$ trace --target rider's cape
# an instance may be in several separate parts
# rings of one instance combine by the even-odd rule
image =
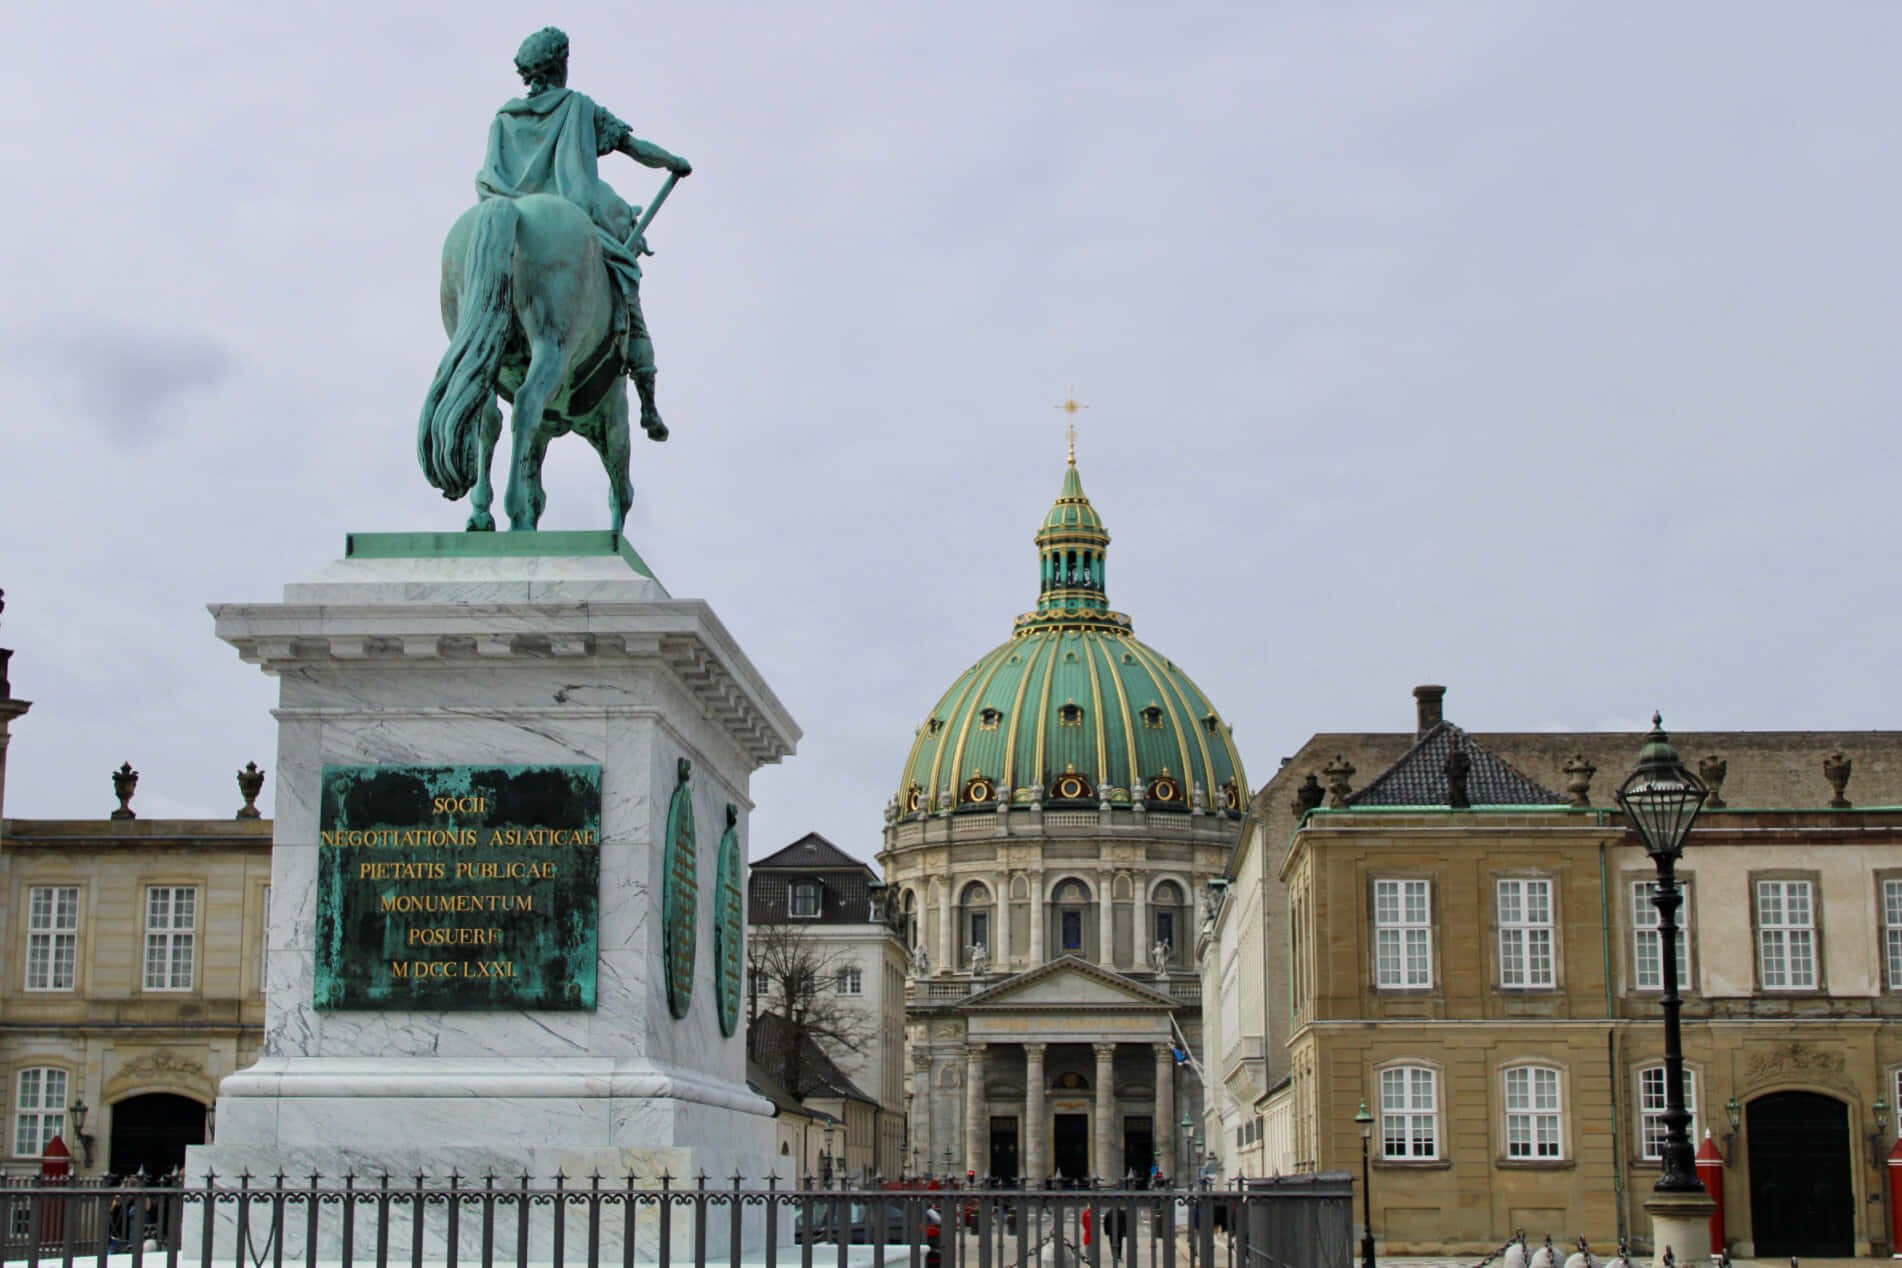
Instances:
[[[638,259],[627,243],[635,223],[635,210],[598,176],[597,158],[612,151],[629,130],[627,125],[583,94],[563,87],[508,101],[498,112],[491,128],[485,162],[475,181],[479,198],[517,198],[532,194],[556,194],[582,208],[597,227],[605,260],[625,302],[635,300],[640,273]]]

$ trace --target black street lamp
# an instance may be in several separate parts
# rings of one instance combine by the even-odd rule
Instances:
[[[1661,716],[1654,714],[1653,726],[1640,752],[1637,766],[1618,789],[1615,799],[1657,867],[1653,901],[1657,910],[1662,972],[1660,1003],[1665,1019],[1665,1109],[1661,1117],[1666,1130],[1660,1175],[1653,1193],[1704,1193],[1704,1187],[1695,1172],[1694,1150],[1687,1132],[1690,1116],[1685,1107],[1680,1022],[1681,997],[1678,992],[1677,915],[1683,898],[1674,873],[1686,836],[1709,794],[1704,784],[1683,765],[1661,726]]]
[[[1362,1268],[1375,1268],[1374,1238],[1371,1226],[1371,1198],[1369,1146],[1374,1120],[1363,1100],[1354,1119],[1359,1131],[1361,1145],[1363,1180],[1363,1236],[1361,1240],[1361,1258]]]

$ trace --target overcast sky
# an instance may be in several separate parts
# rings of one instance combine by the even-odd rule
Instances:
[[[811,829],[868,858],[913,732],[943,689],[1035,603],[1033,532],[1061,480],[1065,394],[1077,392],[1083,484],[1111,530],[1111,602],[1214,697],[1258,786],[1313,731],[1409,729],[1415,682],[1448,684],[1447,716],[1471,729],[1627,728],[1656,708],[1686,728],[1891,728],[1902,724],[1896,657],[1902,180],[1902,9],[1892,4],[910,4],[186,5],[27,5],[13,14],[0,155],[10,179],[0,222],[0,575],[15,694],[35,702],[10,745],[7,811],[12,817],[105,816],[121,760],[144,772],[135,806],[145,816],[230,816],[243,762],[275,766],[274,685],[213,637],[207,602],[264,601],[341,553],[345,532],[460,528],[467,511],[427,487],[412,456],[415,413],[442,347],[435,279],[441,235],[469,202],[491,112],[517,90],[510,59],[523,34],[552,21],[573,38],[572,84],[696,166],[655,222],[644,290],[672,440],[636,443],[630,538],[675,595],[707,598],[806,731],[798,756],[754,779],[756,857]],[[606,485],[590,450],[571,438],[551,451],[547,529],[603,526]],[[603,170],[630,202],[646,203],[659,175],[612,156]]]

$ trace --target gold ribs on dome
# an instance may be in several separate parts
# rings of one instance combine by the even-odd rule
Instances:
[[[1128,616],[1108,608],[1104,578],[1108,533],[1084,493],[1075,466],[1066,466],[1060,495],[1036,533],[1040,586],[1038,609],[1016,618],[1012,636],[959,676],[918,729],[891,812],[900,817],[1025,807],[1048,803],[1239,815],[1247,797],[1246,777],[1230,732],[1213,704],[1177,665],[1134,637]]]

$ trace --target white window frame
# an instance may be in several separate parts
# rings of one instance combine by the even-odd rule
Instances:
[[[1432,905],[1430,881],[1425,879],[1377,878],[1374,882],[1374,962],[1376,988],[1384,990],[1430,990],[1432,986]]]
[[[1387,1066],[1377,1072],[1379,1119],[1378,1157],[1390,1161],[1425,1161],[1439,1159],[1438,1096],[1439,1073],[1434,1067],[1414,1064]]]
[[[1881,895],[1883,916],[1883,933],[1888,987],[1893,990],[1902,990],[1902,879],[1883,879]]]
[[[63,1137],[70,1079],[67,1069],[53,1066],[35,1066],[17,1070],[14,1081],[14,1106],[12,1141],[12,1155],[17,1158],[39,1158],[50,1141],[57,1136]]]
[[[1814,884],[1808,879],[1761,879],[1754,882],[1759,980],[1764,990],[1815,990],[1818,984],[1817,973]]]
[[[1660,915],[1652,899],[1657,884],[1653,879],[1637,878],[1631,882],[1631,922],[1633,938],[1633,988],[1639,991],[1662,991],[1662,944],[1659,929]],[[1680,880],[1678,884],[1683,898],[1678,914],[1676,935],[1678,988],[1680,992],[1688,990],[1691,984],[1689,927],[1691,906],[1689,882]]]
[[[1557,984],[1554,959],[1553,882],[1547,878],[1498,878],[1495,887],[1500,979],[1501,988],[1525,990],[1551,989]]]
[[[1665,1066],[1658,1064],[1640,1068],[1637,1074],[1636,1102],[1639,1110],[1640,1157],[1647,1160],[1661,1160],[1666,1128],[1661,1117],[1666,1109]],[[1687,1066],[1683,1071],[1685,1109],[1691,1115],[1690,1127],[1694,1128],[1696,1121],[1695,1073]]]
[[[69,992],[76,989],[80,891],[79,886],[30,886],[28,892],[28,928],[24,990],[40,992]]]
[[[835,993],[844,996],[857,996],[862,994],[862,974],[859,967],[848,966],[837,969],[835,976]]]
[[[1551,1161],[1564,1159],[1563,1098],[1563,1075],[1557,1067],[1527,1064],[1507,1067],[1502,1073],[1505,1157],[1510,1161]]]
[[[155,885],[146,888],[144,907],[144,934],[141,981],[143,990],[173,992],[194,990],[197,922],[199,889],[194,885]],[[181,905],[180,896],[189,896]]]
[[[767,972],[759,969],[749,970],[748,979],[749,994],[754,998],[770,996],[771,990],[771,982]]]
[[[794,919],[816,919],[820,917],[823,907],[821,883],[815,880],[803,879],[790,882],[788,894],[788,916]],[[808,905],[809,900],[810,910],[801,909]]]

